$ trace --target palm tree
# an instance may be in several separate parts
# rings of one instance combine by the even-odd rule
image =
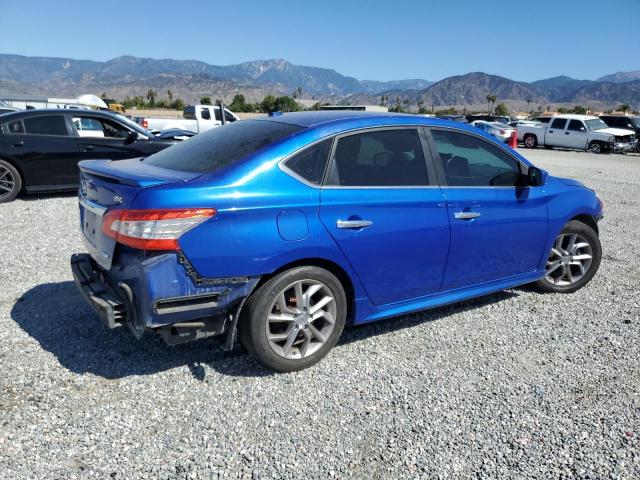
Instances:
[[[409,99],[405,99],[404,98],[403,103],[405,106],[405,110],[408,114],[409,110],[409,107],[410,103]]]
[[[155,104],[155,100],[157,96],[157,92],[155,90],[151,89],[149,89],[147,93],[146,97],[149,102],[149,104],[152,108]]]
[[[526,100],[528,107],[527,106],[527,111],[530,111],[530,105],[532,101],[532,99],[531,98],[527,98]]]
[[[169,88],[167,91],[167,95],[169,99],[169,101],[172,101],[173,99],[173,93]]]
[[[304,88],[300,86],[297,88],[298,98],[301,99],[302,97],[303,89]]]
[[[620,111],[622,111],[626,116],[626,112],[630,109],[629,105],[625,104],[623,104],[618,107],[619,112]]]
[[[497,97],[496,96],[492,94],[488,94],[486,97],[486,98],[488,102],[488,108],[489,112],[487,113],[491,114],[493,110],[493,104],[494,106],[497,99]]]

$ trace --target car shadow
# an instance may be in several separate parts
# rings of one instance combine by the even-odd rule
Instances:
[[[268,376],[274,373],[265,368],[238,346],[231,352],[222,351],[222,337],[211,338],[173,347],[166,345],[158,336],[147,335],[139,342],[126,327],[112,330],[107,329],[77,291],[74,282],[40,284],[21,296],[15,303],[11,311],[11,318],[47,351],[54,355],[60,364],[72,372],[80,374],[89,373],[108,379],[117,379],[135,375],[149,375],[186,365],[194,378],[204,381],[206,377],[205,365],[222,374],[230,376]],[[504,291],[455,304],[360,326],[351,326],[346,329],[337,347],[366,339],[372,336],[391,332],[440,319],[466,310],[501,301],[519,294],[514,291]]]
[[[29,194],[22,192],[18,195],[17,199],[25,201],[35,201],[48,199],[63,198],[77,197],[78,193],[77,189],[72,191],[55,192],[47,193],[37,193]]]

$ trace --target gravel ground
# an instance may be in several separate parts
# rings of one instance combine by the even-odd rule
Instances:
[[[319,366],[294,374],[272,375],[243,352],[222,353],[218,339],[172,348],[151,337],[136,342],[127,330],[107,331],[81,300],[71,280],[68,256],[83,249],[77,227],[74,196],[26,197],[0,207],[1,242],[0,317],[0,479],[156,478],[161,479],[228,478],[575,478],[640,478],[640,283],[640,157],[537,150],[524,153],[555,175],[573,176],[596,188],[605,204],[606,219],[600,224],[605,256],[599,273],[587,287],[572,295],[543,295],[525,288],[506,291],[456,305],[349,330],[332,353]]]

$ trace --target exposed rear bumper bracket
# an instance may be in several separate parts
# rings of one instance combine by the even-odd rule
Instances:
[[[75,283],[85,299],[97,313],[108,328],[112,329],[127,323],[127,307],[124,301],[103,277],[94,262],[88,254],[74,254],[71,258],[71,267]]]

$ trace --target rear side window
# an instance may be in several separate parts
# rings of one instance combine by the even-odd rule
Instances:
[[[418,131],[414,129],[392,129],[374,131],[346,136],[338,139],[335,150],[334,159],[326,184],[347,187],[386,187],[409,186],[424,186],[429,184],[425,160]]]
[[[198,173],[210,172],[227,166],[287,136],[303,129],[303,127],[280,122],[257,120],[246,120],[212,129],[148,157],[144,161],[155,166],[174,170]]]
[[[448,185],[453,186],[485,187],[498,186],[515,186],[521,181],[521,169],[519,163],[514,158],[502,151],[496,146],[487,141],[468,134],[442,130],[433,130],[432,135]]]
[[[25,129],[27,134],[48,135],[67,136],[68,134],[65,118],[63,115],[44,115],[46,116],[28,117],[23,120]]]
[[[286,167],[310,183],[317,185],[321,185],[331,147],[332,139],[327,139],[312,146],[297,154],[292,157],[285,163]]]
[[[22,120],[16,120],[11,122],[7,122],[3,124],[3,131],[7,134],[24,134],[25,132]]]
[[[205,120],[211,120],[211,117],[210,112],[208,108],[201,108],[201,118]]]
[[[568,120],[564,119],[557,118],[556,120],[555,118],[551,124],[551,128],[562,130],[564,129],[567,122],[567,121]]]

